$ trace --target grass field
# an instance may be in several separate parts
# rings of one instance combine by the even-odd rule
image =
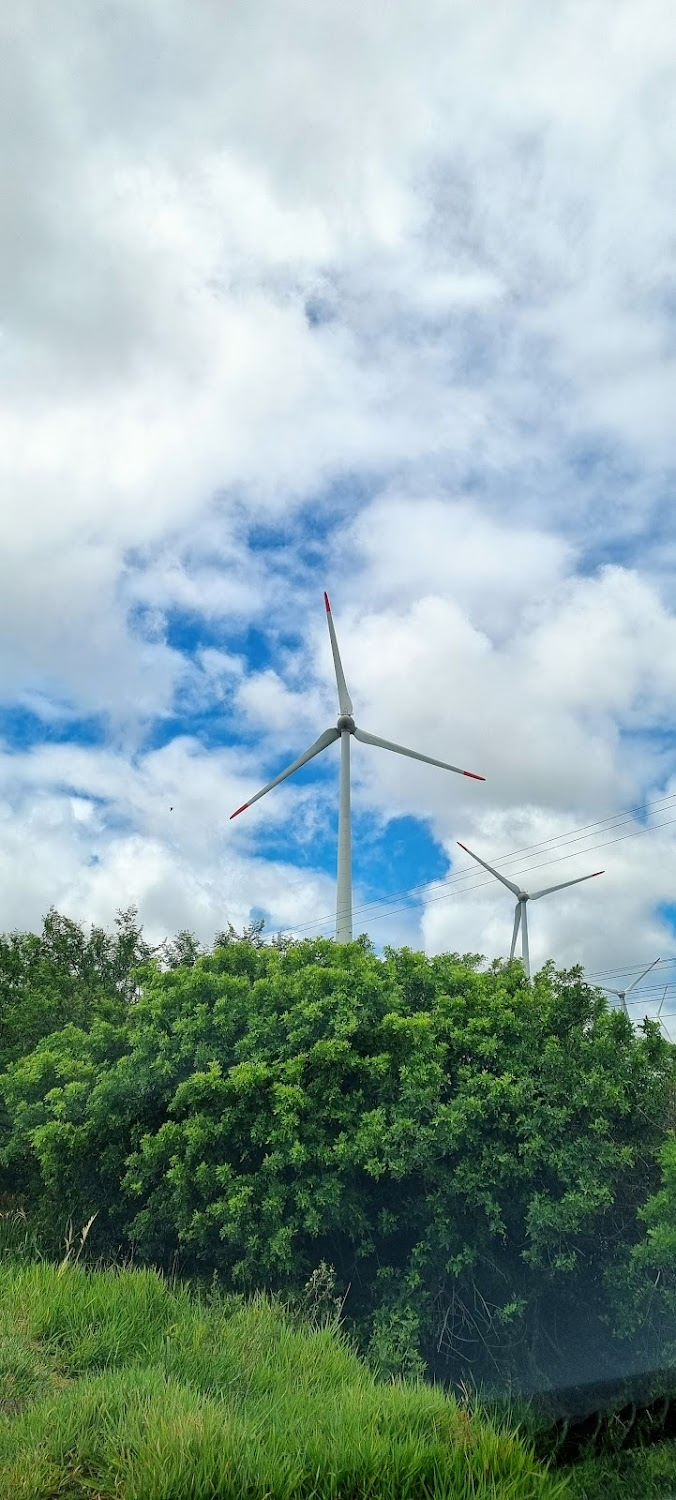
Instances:
[[[565,1480],[548,1475],[516,1437],[473,1418],[439,1391],[424,1385],[378,1382],[333,1329],[299,1329],[279,1305],[263,1297],[248,1302],[195,1294],[149,1270],[91,1271],[75,1265],[21,1264],[0,1262],[0,1494],[4,1500],[114,1500],[243,1500],[339,1497],[399,1500],[441,1496],[472,1500],[552,1500],[569,1492]]]
[[[378,1382],[334,1328],[301,1328],[278,1303],[264,1297],[246,1301],[174,1285],[152,1270],[90,1270],[74,1264],[25,1263],[0,1259],[0,1500],[239,1500],[434,1500],[597,1500],[676,1496],[676,1445],[580,1463],[562,1474],[547,1473],[537,1462],[528,1443],[487,1417],[472,1416],[440,1391],[424,1384]]]

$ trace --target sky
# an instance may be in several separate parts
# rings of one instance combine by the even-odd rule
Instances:
[[[67,0],[53,8],[28,0],[1,16],[0,459],[0,926],[35,929],[50,904],[82,922],[112,923],[116,910],[135,902],[151,938],[189,927],[202,939],[263,914],[268,930],[331,934],[335,896],[338,755],[335,747],[232,823],[229,814],[336,721],[338,707],[322,595],[328,589],[357,722],[367,730],[486,775],[485,785],[362,745],[353,746],[355,924],[376,942],[497,956],[508,952],[514,907],[509,892],[474,870],[457,840],[538,888],[604,867],[604,877],[531,907],[531,958],[633,977],[642,963],[676,957],[676,250],[676,12],[668,0],[511,0],[488,7],[462,0],[365,6],[355,0],[250,0],[238,7],[221,0]]]

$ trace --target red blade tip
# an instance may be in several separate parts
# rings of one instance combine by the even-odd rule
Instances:
[[[463,775],[468,778],[475,779],[481,781],[485,781],[486,779],[484,776],[474,773],[467,771],[463,771]]]
[[[324,596],[325,606],[327,613],[331,612],[330,604],[328,594],[324,590]]]
[[[592,879],[596,876],[601,875],[606,872],[603,870],[595,872],[593,872]]]
[[[230,821],[231,820],[238,816],[242,812],[248,808],[249,804],[244,804],[236,810],[230,817]]]
[[[458,840],[458,844],[465,852],[469,852],[466,846],[459,841]]]

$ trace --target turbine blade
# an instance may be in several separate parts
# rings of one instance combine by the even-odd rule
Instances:
[[[668,989],[668,985],[665,985],[663,995],[658,1008],[657,1014],[657,1018],[659,1018],[666,995]]]
[[[319,754],[341,736],[338,729],[334,727],[326,730],[311,746],[290,765],[266,785],[231,815],[230,821],[266,794],[277,785]]]
[[[483,781],[485,778],[451,764],[425,755],[371,734],[356,727],[353,734],[360,742],[382,748],[422,762],[460,774],[464,776]]]
[[[592,872],[591,874],[558,884],[552,887],[546,888],[537,892],[532,894],[529,899],[534,900],[540,899],[541,897],[554,892],[574,885],[603,874],[604,870],[596,872]]]
[[[522,904],[520,900],[517,903],[515,914],[515,918],[512,941],[510,953],[510,960],[513,959],[515,951],[521,920]]]
[[[502,883],[520,900],[520,887],[509,880],[495,868],[491,866],[465,845],[458,841],[460,847]]]
[[[611,988],[606,986],[597,986],[607,993],[621,998],[622,992],[616,989]]]
[[[639,983],[642,978],[646,976],[655,965],[660,962],[659,957],[649,965],[638,977],[632,984],[627,987],[626,994],[635,987]]]
[[[338,692],[340,715],[353,715],[353,705],[348,691],[342,666],[328,595],[324,591],[324,597],[327,621],[332,649]]]

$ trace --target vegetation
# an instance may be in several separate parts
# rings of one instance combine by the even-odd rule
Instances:
[[[236,1297],[274,1296],[298,1309],[309,1299],[335,1315],[374,1375],[531,1393],[676,1362],[676,1051],[649,1021],[637,1030],[574,970],[558,973],[549,965],[527,985],[520,963],[484,965],[476,955],[427,957],[404,949],[377,956],[364,938],[355,943],[264,941],[260,923],[240,936],[228,928],[206,952],[188,932],[152,952],[132,910],[120,913],[115,933],[89,932],[51,911],[40,934],[11,934],[0,943],[0,1187],[35,1251],[58,1257],[66,1218],[92,1227],[84,1253],[175,1270],[205,1287],[213,1276]]]
[[[568,1494],[571,1500],[661,1500],[671,1500],[676,1492],[676,1444],[669,1442],[659,1446],[587,1459],[570,1471]]]
[[[661,1179],[669,1158],[661,1154],[673,1115],[675,1051],[649,1023],[640,1034],[574,971],[557,974],[549,966],[528,986],[519,963],[481,971],[478,959],[389,951],[380,959],[363,941],[340,948],[326,940],[273,946],[223,933],[213,951],[202,955],[186,934],[151,958],[130,912],[109,944],[50,914],[43,939],[12,938],[5,944],[9,1056],[0,1088],[4,1111],[1,1158],[5,1190],[20,1194],[43,1245],[54,1252],[63,1234],[64,1210],[80,1224],[96,1213],[95,1248],[206,1276],[214,1271],[240,1291],[298,1292],[322,1261],[333,1268],[348,1320],[377,1370],[540,1387],[592,1376],[612,1364],[662,1358],[674,1319],[666,1268],[655,1291],[656,1262],[674,1251],[649,1217],[667,1213]],[[18,1056],[20,1014],[31,1046]]]
[[[563,1482],[548,1476],[525,1445],[485,1420],[472,1419],[452,1398],[422,1383],[380,1383],[358,1359],[335,1327],[299,1327],[278,1303],[261,1295],[249,1302],[217,1293],[199,1298],[150,1270],[91,1271],[75,1265],[20,1264],[0,1263],[0,1495],[17,1500],[46,1500],[57,1495],[133,1500],[239,1500],[337,1497],[482,1499],[498,1495],[517,1500],[555,1500],[565,1492]]]

